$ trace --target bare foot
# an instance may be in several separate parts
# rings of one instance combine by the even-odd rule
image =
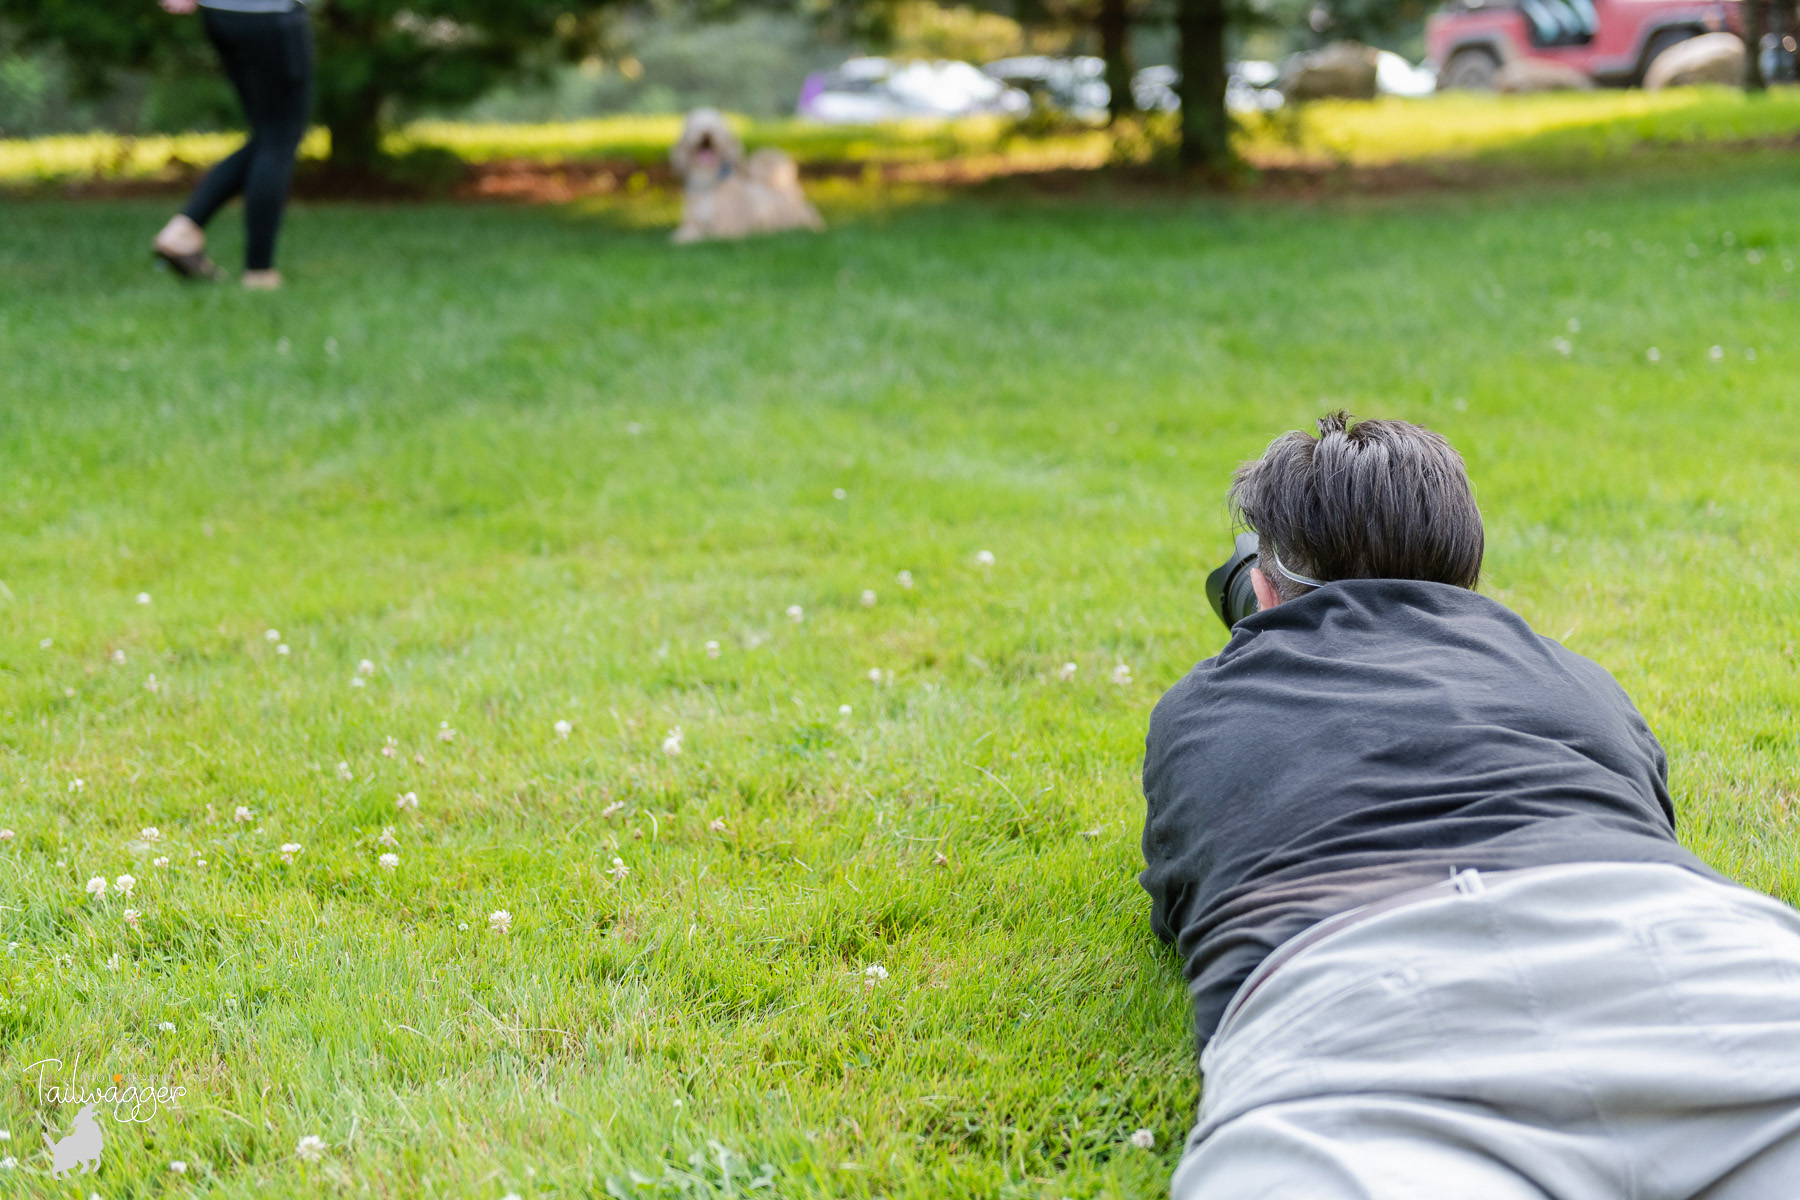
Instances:
[[[267,269],[263,270],[245,270],[240,277],[240,284],[247,290],[269,291],[279,289],[282,285],[282,276],[278,270]]]
[[[186,257],[202,253],[205,246],[205,231],[187,216],[178,214],[170,219],[153,241],[153,247],[158,253],[168,257]]]

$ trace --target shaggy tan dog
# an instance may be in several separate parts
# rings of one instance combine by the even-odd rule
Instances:
[[[797,169],[792,159],[780,150],[761,149],[746,160],[742,144],[718,111],[704,107],[691,112],[670,155],[672,165],[685,181],[683,221],[671,238],[677,245],[710,239],[737,239],[748,235],[800,228],[822,231],[824,222],[799,188]]]

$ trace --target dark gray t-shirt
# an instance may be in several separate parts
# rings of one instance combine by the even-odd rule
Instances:
[[[1201,663],[1162,698],[1150,720],[1143,777],[1147,806],[1141,882],[1152,898],[1152,927],[1184,957],[1200,1042],[1210,1037],[1234,992],[1272,949],[1320,919],[1401,891],[1446,879],[1452,869],[1502,870],[1570,862],[1664,862],[1714,874],[1676,842],[1665,756],[1642,717],[1605,669],[1534,632],[1506,607],[1463,588],[1409,580],[1339,581],[1241,622],[1223,652]]]

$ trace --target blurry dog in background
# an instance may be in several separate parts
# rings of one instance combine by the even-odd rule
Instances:
[[[746,158],[742,144],[719,111],[703,107],[688,114],[680,138],[670,152],[671,164],[685,183],[683,219],[672,239],[677,245],[710,239],[738,239],[749,235],[793,229],[823,230],[825,222],[800,190],[796,165],[788,155],[776,149],[762,149]]]

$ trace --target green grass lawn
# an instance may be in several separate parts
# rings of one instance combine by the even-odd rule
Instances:
[[[0,827],[0,1113],[8,1195],[742,1196],[761,1180],[775,1196],[1153,1196],[1164,1186],[1199,1097],[1184,986],[1137,889],[1141,733],[1159,692],[1225,641],[1202,596],[1202,576],[1226,548],[1228,468],[1329,406],[1429,422],[1464,450],[1489,526],[1484,590],[1618,674],[1668,748],[1685,841],[1723,871],[1792,902],[1800,897],[1796,644],[1800,637],[1800,222],[1789,163],[1752,161],[1682,178],[1324,205],[992,195],[844,221],[824,236],[691,248],[568,209],[301,206],[287,230],[285,293],[182,287],[146,263],[163,205],[35,202],[0,206]],[[66,1133],[74,1109],[42,1101],[38,1082],[96,1089],[112,1076],[187,1088],[178,1108],[108,1130],[102,1175],[53,1183],[39,1133]],[[220,222],[221,258],[234,263],[236,214]]]

